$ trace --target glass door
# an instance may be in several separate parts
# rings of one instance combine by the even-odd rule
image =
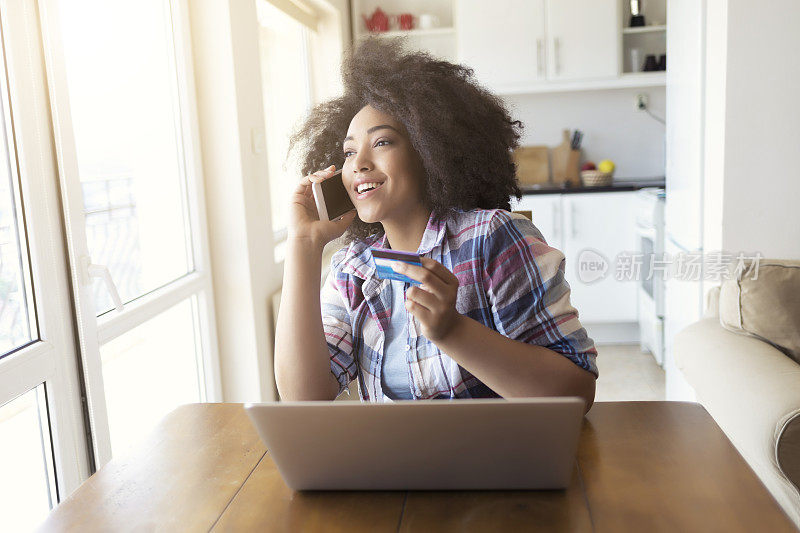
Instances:
[[[53,506],[73,491],[91,472],[91,458],[82,417],[79,373],[65,249],[59,201],[42,52],[35,2],[0,2],[0,531],[31,530],[42,521]]]
[[[187,16],[186,0],[41,0],[40,6],[70,260],[90,419],[98,467],[143,436],[169,411],[183,403],[220,400],[220,391],[212,297]]]

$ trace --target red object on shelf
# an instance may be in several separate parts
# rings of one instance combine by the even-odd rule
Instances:
[[[399,26],[401,30],[409,30],[413,29],[413,15],[409,13],[399,14]]]
[[[362,14],[365,23],[369,31],[374,32],[383,32],[388,31],[389,23],[389,18],[378,6],[369,19]]]

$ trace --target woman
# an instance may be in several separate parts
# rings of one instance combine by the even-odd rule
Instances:
[[[361,401],[391,401],[397,399],[581,396],[591,408],[597,375],[596,350],[569,301],[570,288],[564,278],[564,255],[547,243],[530,220],[509,214],[511,193],[520,198],[511,151],[518,145],[522,123],[511,120],[501,100],[474,83],[471,69],[432,58],[427,53],[404,53],[402,43],[372,38],[348,54],[342,65],[344,95],[315,107],[290,140],[290,151],[301,150],[302,174],[306,174],[294,192],[291,205],[282,299],[276,330],[275,370],[278,389],[283,400],[332,400],[358,379]],[[328,164],[343,160],[342,180],[356,208],[335,221],[319,221],[309,184],[329,178],[337,166]],[[420,253],[423,266],[406,265],[404,274],[422,283],[418,286],[376,278],[370,250],[377,247]],[[320,296],[321,258],[324,245],[342,235],[349,244],[335,253]]]

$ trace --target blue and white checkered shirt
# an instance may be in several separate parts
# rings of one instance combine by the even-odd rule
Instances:
[[[417,253],[435,259],[454,273],[459,281],[456,310],[513,340],[542,346],[562,354],[580,367],[598,376],[595,346],[578,320],[578,313],[570,302],[570,288],[564,277],[565,258],[562,252],[547,245],[545,239],[530,220],[502,209],[458,211],[447,220],[437,220],[431,215]],[[331,268],[321,291],[322,322],[330,355],[331,371],[340,384],[340,395],[352,380],[358,380],[361,401],[391,402],[381,387],[381,366],[392,307],[390,281],[376,278],[370,249],[387,246],[385,233],[352,243],[337,251],[331,261]],[[497,394],[422,335],[418,320],[410,314],[407,350],[413,354],[409,363],[414,399],[497,398]]]

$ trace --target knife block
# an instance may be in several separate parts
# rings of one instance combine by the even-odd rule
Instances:
[[[579,168],[580,160],[580,150],[571,150],[570,130],[564,129],[562,143],[551,150],[553,182],[558,185],[567,183],[571,186],[578,187],[581,185]]]

